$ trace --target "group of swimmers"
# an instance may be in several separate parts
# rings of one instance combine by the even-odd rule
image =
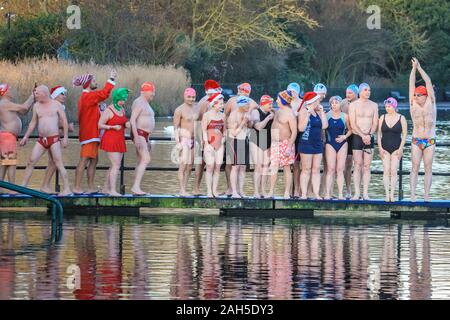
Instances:
[[[200,195],[201,183],[206,166],[205,177],[208,197],[228,196],[234,198],[243,198],[246,172],[249,165],[254,165],[254,198],[270,198],[274,196],[279,169],[284,169],[284,199],[332,199],[335,179],[338,187],[337,199],[368,200],[375,141],[377,135],[380,156],[383,161],[386,201],[394,201],[399,162],[403,155],[408,129],[406,118],[398,113],[398,102],[392,97],[383,102],[387,113],[379,117],[378,105],[370,100],[371,88],[367,83],[348,86],[345,99],[335,95],[329,99],[330,110],[326,113],[322,104],[328,92],[324,84],[315,85],[314,91],[303,93],[299,84],[292,83],[274,99],[267,95],[261,97],[259,103],[250,98],[251,86],[247,82],[238,86],[238,93],[225,103],[219,83],[209,79],[205,83],[205,96],[197,102],[197,92],[190,87],[184,91],[184,103],[174,111],[174,131],[176,146],[172,152],[179,164],[178,176],[180,185],[180,196],[189,196],[187,184],[194,165],[195,169],[194,197]],[[68,90],[59,86],[50,90],[44,85],[36,87],[26,102],[20,105],[13,102],[12,89],[6,84],[0,84],[0,147],[1,155],[0,178],[15,183],[15,167],[17,163],[17,138],[22,130],[22,123],[19,116],[27,113],[33,106],[33,117],[20,145],[24,146],[37,125],[39,138],[33,149],[24,174],[22,185],[27,187],[35,165],[45,152],[49,153],[49,164],[41,190],[50,193],[49,182],[57,169],[64,183],[64,188],[60,195],[83,194],[94,194],[100,191],[93,187],[99,149],[105,151],[111,163],[101,194],[121,196],[115,189],[123,155],[126,151],[125,130],[130,129],[132,140],[136,148],[137,160],[134,183],[131,192],[137,196],[147,195],[141,188],[142,178],[151,159],[150,137],[155,128],[154,112],[150,104],[155,97],[156,87],[149,81],[141,85],[141,95],[132,103],[130,120],[126,118],[125,107],[130,90],[123,88],[114,89],[117,73],[113,70],[104,88],[99,90],[95,77],[89,74],[74,78],[73,85],[84,88],[78,104],[79,137],[81,152],[73,190],[63,164],[61,147],[68,146],[68,133],[74,126],[68,123],[64,105]],[[425,170],[425,201],[429,201],[432,177],[432,169],[436,140],[436,101],[432,83],[417,59],[413,58],[409,89],[411,115],[413,122],[411,187],[411,201],[416,201],[417,179],[422,158]],[[221,169],[224,164],[228,190],[221,195],[218,190]],[[81,180],[86,169],[88,178],[88,191],[81,190]],[[426,86],[416,86],[416,72],[421,74]],[[112,93],[112,104],[107,107],[104,103]],[[350,189],[353,176],[354,192]],[[325,173],[321,177],[322,164]]]

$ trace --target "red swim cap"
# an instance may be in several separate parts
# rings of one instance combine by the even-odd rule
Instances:
[[[428,96],[428,92],[426,87],[424,86],[420,86],[415,89],[415,94],[420,94],[424,96]]]
[[[141,92],[155,92],[155,85],[151,82],[146,82],[142,84],[141,88]]]

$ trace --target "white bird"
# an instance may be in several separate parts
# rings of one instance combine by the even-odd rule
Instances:
[[[164,133],[167,135],[174,136],[174,126],[170,126],[168,127],[164,127]]]

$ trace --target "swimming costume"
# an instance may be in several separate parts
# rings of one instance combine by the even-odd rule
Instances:
[[[48,150],[50,149],[52,145],[60,141],[60,136],[58,135],[54,135],[56,136],[46,137],[39,137],[38,139],[38,143],[44,148]]]
[[[208,125],[207,127],[208,143],[213,146],[216,151],[220,149],[222,145],[222,141],[225,124],[223,119],[219,120],[211,120]]]
[[[149,141],[150,133],[146,131],[141,129],[137,129],[137,131],[138,135],[144,138],[147,142]],[[131,139],[134,143],[134,135],[132,130],[131,133]]]
[[[323,154],[324,145],[322,139],[322,121],[319,115],[314,116],[310,115],[307,127],[306,126],[305,132],[302,133],[301,139],[299,139],[298,152],[302,154]]]
[[[83,158],[92,159],[96,159],[98,156],[99,142],[90,142],[92,143],[84,144],[81,147],[80,157]]]
[[[235,139],[231,138],[226,142],[228,143],[227,150],[227,154],[228,158],[227,160],[227,164],[236,165],[248,165],[250,162],[249,142],[248,139]]]
[[[121,129],[118,131],[110,129],[111,130],[106,130],[102,138],[100,148],[106,152],[123,153],[127,152],[126,144],[125,139],[125,125],[127,121],[124,109],[122,116],[117,115],[114,110],[110,107],[111,112],[113,113],[113,117],[105,124],[111,126],[120,125]]]
[[[385,115],[383,121],[381,129],[382,135],[381,144],[383,149],[392,154],[399,149],[401,144],[402,138],[402,132],[401,117],[391,129],[387,124]]]
[[[429,147],[436,145],[436,138],[432,138],[420,139],[413,137],[412,142],[414,144],[422,150],[422,151],[428,148]]]
[[[289,140],[285,140],[281,142],[277,141],[273,142],[271,152],[271,162],[274,163],[278,163],[279,167],[283,167],[288,166],[294,164],[295,160],[295,147],[293,144],[290,148],[289,145]]]
[[[345,114],[341,112],[341,115],[339,119],[334,119],[331,114],[327,114],[328,123],[329,125],[326,131],[326,144],[330,144],[335,150],[337,154],[343,146],[347,143],[347,140],[345,140],[341,143],[336,142],[336,139],[340,136],[345,135],[347,130],[346,129]]]
[[[354,137],[353,133],[351,136],[347,138],[348,146],[348,156],[352,156],[353,154],[353,135]]]
[[[271,138],[271,130],[273,122],[273,120],[270,120],[265,127],[260,130],[258,130],[255,128],[251,129],[250,132],[249,140],[254,144],[264,151],[268,150],[271,146],[272,143]],[[261,122],[265,120],[271,113],[269,112],[267,113],[263,112],[259,107],[257,110],[259,114],[259,121]]]
[[[17,160],[15,159],[11,159],[17,157],[17,137],[13,134],[9,132],[3,131],[1,132],[0,133],[0,162],[4,165],[9,165],[11,164],[6,164],[6,160]],[[10,163],[12,162],[7,162]]]
[[[370,145],[365,145],[363,141],[361,136],[357,135],[353,135],[353,150],[361,151],[374,148],[375,140],[373,136],[371,136],[371,141]]]
[[[195,142],[194,138],[191,138],[181,137],[180,140],[181,145],[186,146],[190,149],[194,149],[195,143]]]

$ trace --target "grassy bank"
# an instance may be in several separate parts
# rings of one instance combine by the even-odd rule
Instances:
[[[138,65],[120,66],[88,64],[89,63],[80,64],[52,59],[31,59],[13,63],[6,61],[0,61],[0,82],[5,82],[17,90],[17,101],[22,102],[28,97],[34,87],[35,83],[48,85],[50,88],[60,84],[68,89],[67,112],[70,120],[77,121],[77,102],[82,90],[78,87],[73,89],[72,82],[73,76],[88,73],[95,74],[101,86],[106,81],[112,68],[116,69],[118,73],[117,85],[121,87],[128,87],[133,91],[129,99],[128,108],[132,102],[139,94],[140,85],[146,81],[153,81],[156,85],[157,91],[155,100],[153,104],[158,116],[172,115],[175,108],[182,103],[184,89],[190,85],[191,81],[188,72],[183,68],[177,68],[173,66],[152,66]]]

